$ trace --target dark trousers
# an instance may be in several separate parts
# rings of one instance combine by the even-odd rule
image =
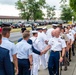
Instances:
[[[19,73],[18,75],[30,75],[30,69],[29,71],[30,65],[29,60],[27,59],[18,59],[18,63]]]
[[[15,75],[14,63],[12,61],[11,64],[12,62],[12,67],[13,75]]]
[[[74,49],[74,44],[72,44],[72,54],[74,55],[75,54]]]
[[[69,50],[69,62],[71,59],[71,47]]]
[[[53,74],[59,75],[59,63],[60,53],[58,52],[51,51],[49,59],[48,66],[49,75],[55,75]],[[56,73],[55,74],[55,72],[56,72]]]

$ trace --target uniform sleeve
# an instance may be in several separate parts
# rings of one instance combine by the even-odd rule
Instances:
[[[62,48],[65,48],[66,46],[66,44],[65,40],[62,40]]]
[[[17,53],[17,49],[15,44],[13,42],[12,45],[12,55],[16,54]]]
[[[4,62],[4,66],[6,73],[6,75],[13,75],[12,64],[10,60],[9,51],[5,54]]]
[[[73,30],[72,31],[72,32],[75,36],[75,31]]]
[[[40,51],[36,50],[32,45],[32,51],[37,54],[40,55]]]
[[[72,34],[70,34],[70,37],[73,42],[74,40],[74,35]]]
[[[28,51],[28,55],[32,55],[32,47],[31,45]]]
[[[51,39],[52,40],[51,38],[48,43],[48,45],[52,45]]]

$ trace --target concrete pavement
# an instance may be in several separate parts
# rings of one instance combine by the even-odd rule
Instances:
[[[72,56],[72,61],[70,62],[70,66],[69,66],[67,71],[64,71],[64,67],[63,66],[62,75],[76,75],[76,56]],[[41,66],[41,70],[39,71],[39,75],[49,75],[48,70],[43,70]],[[75,51],[75,53],[76,53],[76,52]]]

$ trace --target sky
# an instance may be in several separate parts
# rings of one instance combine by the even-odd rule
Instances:
[[[19,10],[17,10],[15,6],[15,2],[17,2],[17,0],[0,0],[0,15],[5,16],[19,16]],[[60,15],[60,9],[59,11],[60,7],[59,9],[60,5],[59,2],[60,4],[60,0],[46,0],[46,3],[50,5],[51,6],[56,6],[57,11],[56,9],[55,13],[56,11],[56,17],[59,17]],[[44,11],[43,9],[44,13],[46,13],[45,9]]]

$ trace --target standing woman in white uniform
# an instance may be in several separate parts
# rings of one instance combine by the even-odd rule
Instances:
[[[31,45],[27,43],[28,39],[29,39],[30,35],[28,32],[24,32],[23,35],[23,40],[20,42],[16,44],[17,54],[18,61],[19,73],[18,75],[31,75],[31,68],[33,64],[32,63],[32,49]]]

